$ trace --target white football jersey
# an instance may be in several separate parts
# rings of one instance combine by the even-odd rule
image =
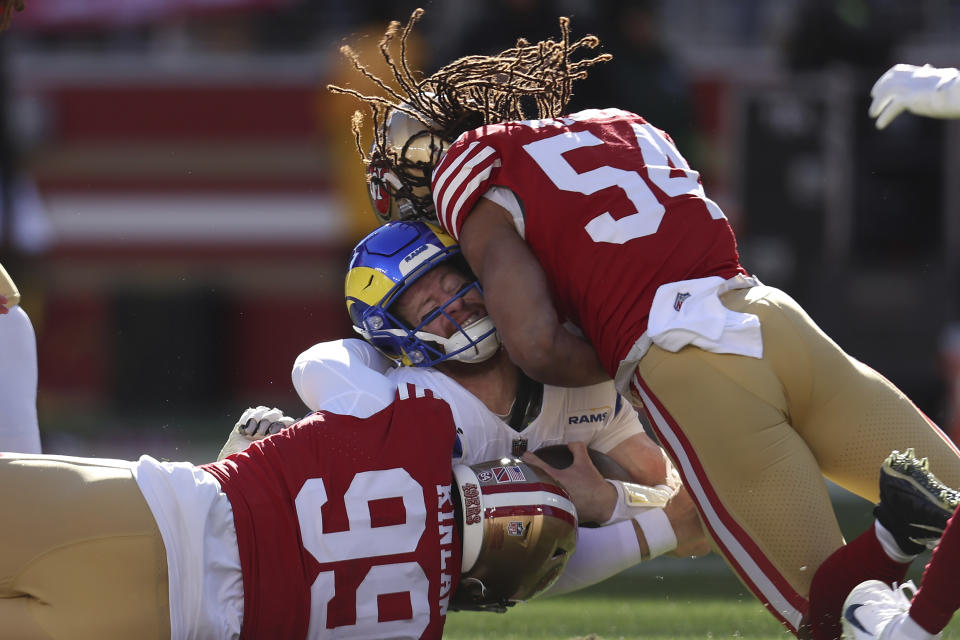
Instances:
[[[601,452],[607,452],[630,436],[645,432],[632,406],[616,392],[612,380],[587,387],[571,388],[544,385],[540,412],[526,427],[518,432],[491,411],[475,396],[450,377],[432,368],[396,367],[373,347],[361,339],[347,339],[316,344],[297,357],[292,374],[293,384],[304,403],[312,410],[325,410],[362,417],[370,416],[390,404],[398,384],[409,382],[431,390],[450,405],[458,431],[458,439],[454,457],[465,464],[472,464],[553,444],[580,441]]]

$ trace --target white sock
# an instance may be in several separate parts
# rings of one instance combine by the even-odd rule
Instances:
[[[895,625],[892,630],[896,632],[893,637],[904,640],[935,640],[940,637],[939,634],[930,634],[908,615],[903,615],[898,619],[891,621],[890,625]]]
[[[900,563],[909,563],[918,556],[917,555],[904,553],[897,543],[893,535],[876,519],[874,524],[875,534],[883,549],[890,559]]]

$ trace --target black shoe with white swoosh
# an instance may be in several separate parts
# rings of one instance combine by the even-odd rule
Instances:
[[[874,514],[881,524],[892,534],[904,553],[914,555],[934,546],[942,535],[947,522],[960,504],[960,492],[946,486],[931,472],[926,458],[917,459],[912,448],[908,448],[905,452],[893,451],[882,464],[880,480],[880,502],[875,509]]]

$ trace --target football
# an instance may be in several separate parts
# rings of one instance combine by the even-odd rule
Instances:
[[[588,453],[593,464],[604,478],[629,482],[632,481],[626,470],[610,456],[593,449],[587,448]],[[541,447],[533,452],[548,464],[559,469],[565,468],[573,463],[573,455],[565,443]]]

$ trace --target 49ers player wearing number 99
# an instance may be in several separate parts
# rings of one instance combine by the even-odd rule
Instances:
[[[138,462],[0,453],[0,637],[19,639],[187,638],[316,639],[337,637],[439,639],[448,609],[498,610],[541,593],[555,581],[576,548],[577,516],[568,494],[547,474],[512,457],[450,470],[455,429],[448,405],[421,388],[404,384],[392,405],[365,419],[320,411],[224,460],[199,467],[186,463],[159,462],[144,455]]]
[[[574,81],[607,56],[582,57],[599,42],[592,36],[571,41],[568,20],[561,18],[561,39],[517,46],[498,55],[457,59],[422,80],[403,60],[391,60],[401,91],[392,113],[375,97],[332,87],[372,104],[374,148],[368,158],[378,195],[395,201],[379,211],[437,222],[456,240],[483,288],[488,311],[511,358],[532,378],[554,385],[580,386],[611,378],[649,420],[681,474],[713,542],[746,585],[788,629],[797,634],[806,626],[817,640],[832,640],[840,635],[840,608],[851,587],[869,578],[898,583],[922,545],[898,535],[898,523],[882,511],[876,526],[845,546],[823,477],[869,500],[878,501],[877,471],[890,450],[911,446],[949,486],[960,484],[960,454],[938,428],[883,376],[847,354],[784,292],[762,284],[741,265],[732,226],[668,135],[638,115],[614,108],[565,113]],[[421,14],[416,11],[406,29],[389,31],[406,37]],[[411,132],[419,122],[418,145],[405,144]]]

